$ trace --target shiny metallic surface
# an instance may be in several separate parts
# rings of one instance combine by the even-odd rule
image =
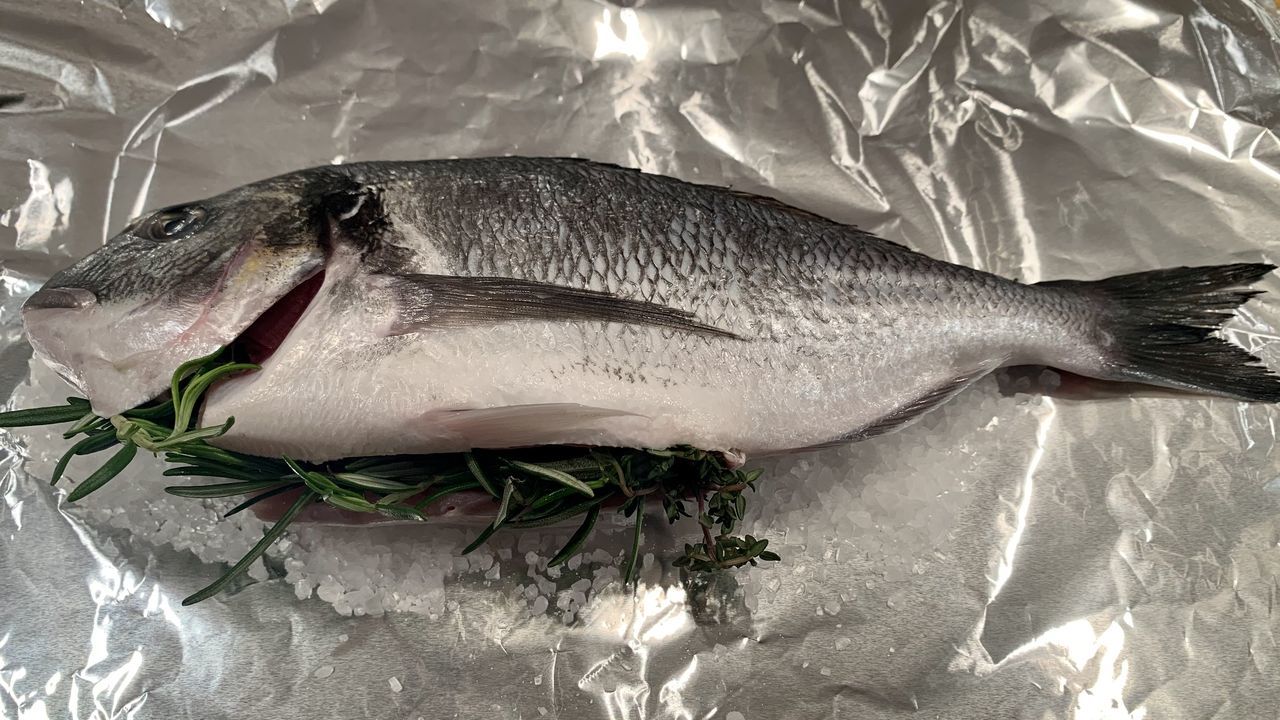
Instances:
[[[318,555],[368,546],[372,568],[381,549],[457,547],[450,528],[306,528],[263,570],[280,576],[187,609],[177,603],[220,571],[188,551],[222,525],[186,524],[176,540],[162,522],[116,522],[161,517],[127,488],[69,505],[47,483],[49,461],[64,446],[53,432],[4,433],[0,530],[0,718],[305,717],[741,718],[812,717],[1238,718],[1272,716],[1280,696],[1274,607],[1280,587],[1280,459],[1274,407],[1124,389],[1104,396],[1034,370],[979,384],[937,414],[899,434],[809,456],[770,461],[749,531],[774,540],[783,562],[710,582],[685,580],[668,565],[689,529],[649,527],[645,584],[632,595],[599,572],[579,601],[526,579],[521,538],[495,539],[497,559],[481,572],[451,574],[425,598],[380,596],[390,610],[348,616],[349,607],[297,573]],[[21,402],[68,394],[30,362],[17,311],[47,276],[86,254],[140,212],[208,195],[263,177],[324,162],[513,154],[582,156],[776,196],[942,258],[1028,281],[1234,261],[1280,261],[1280,14],[1271,2],[935,2],[656,4],[346,1],[218,4],[185,0],[0,3],[0,390]],[[1280,366],[1280,279],[1228,326],[1235,341]],[[115,482],[156,483],[154,467]],[[625,531],[601,539],[607,551],[621,548]]]

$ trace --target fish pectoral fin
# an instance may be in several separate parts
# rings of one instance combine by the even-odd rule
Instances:
[[[433,436],[453,438],[465,446],[491,448],[554,444],[569,433],[580,434],[601,425],[604,420],[626,417],[644,418],[631,412],[572,403],[544,403],[473,409],[439,410],[424,414],[421,418],[423,428]]]
[[[704,336],[738,338],[734,333],[699,321],[693,313],[659,304],[623,298],[609,293],[504,277],[468,277],[422,274],[384,276],[398,303],[398,315],[391,329],[392,334],[403,334],[438,327],[460,327],[518,321],[593,321],[662,327]]]

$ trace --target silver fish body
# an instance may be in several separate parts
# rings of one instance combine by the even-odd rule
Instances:
[[[232,342],[305,280],[313,295],[258,371],[219,384],[204,405],[205,425],[234,415],[235,427],[217,442],[232,449],[318,461],[349,456],[551,444],[663,447],[684,444],[751,455],[852,440],[899,428],[1001,365],[1037,363],[1105,379],[1135,380],[1253,400],[1280,400],[1279,384],[1252,356],[1209,335],[1227,312],[1251,294],[1238,288],[1271,270],[1261,264],[1155,271],[1113,281],[1025,284],[930,258],[856,229],[764,198],[586,161],[562,159],[489,159],[357,164],[299,171],[142,219],[95,254],[52,279],[28,304],[26,324],[36,350],[86,393],[99,412],[117,412],[159,393],[176,363]],[[95,337],[94,316],[120,329],[120,338]],[[143,268],[144,283],[122,281],[125,263]]]

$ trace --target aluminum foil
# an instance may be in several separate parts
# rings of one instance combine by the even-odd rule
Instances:
[[[534,583],[543,546],[507,538],[480,570],[464,562],[419,606],[399,576],[381,611],[331,598],[307,568],[349,550],[457,544],[440,529],[367,528],[302,530],[247,587],[188,609],[176,601],[221,572],[188,551],[218,526],[191,526],[177,543],[136,493],[68,505],[45,481],[55,435],[4,434],[0,534],[0,718],[345,717],[416,718],[817,718],[821,717],[1236,718],[1271,716],[1280,699],[1275,603],[1280,581],[1280,456],[1276,408],[1128,390],[1084,397],[1035,370],[1003,373],[907,431],[844,449],[774,462],[748,525],[775,542],[783,562],[711,582],[686,579],[669,567],[681,530],[650,533],[644,585],[633,595],[597,571],[586,592],[572,573],[609,564],[616,538],[560,582]],[[1165,266],[1280,258],[1280,13],[1262,1],[810,2],[663,3],[292,0],[274,3],[190,0],[0,0],[0,391],[18,401],[39,395],[16,310],[44,277],[90,251],[137,213],[301,167],[329,162],[502,154],[577,155],[773,195],[944,258],[1026,280],[1106,275]],[[1231,337],[1280,367],[1280,280],[1231,324]]]

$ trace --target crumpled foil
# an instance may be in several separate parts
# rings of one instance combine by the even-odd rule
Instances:
[[[219,523],[163,524],[155,468],[140,469],[73,507],[47,485],[49,459],[63,449],[55,434],[4,433],[0,574],[0,718],[200,717],[559,718],[1239,718],[1273,716],[1280,699],[1276,603],[1280,580],[1280,458],[1277,408],[1158,393],[1073,394],[1051,372],[1003,372],[902,433],[841,449],[772,461],[747,526],[783,555],[782,563],[711,580],[685,578],[669,564],[690,529],[650,527],[643,585],[633,594],[616,584],[616,537],[557,579],[544,574],[553,539],[502,538],[480,567],[463,558],[419,600],[396,558],[379,560],[380,596],[320,575],[343,552],[397,548],[449,558],[460,541],[440,528],[302,528],[237,592],[185,609],[177,601],[222,572],[211,560],[233,558],[262,526],[245,525],[225,549]],[[1280,12],[1260,0],[963,2],[945,1],[665,3],[293,0],[272,3],[190,0],[0,0],[0,391],[15,402],[61,393],[41,386],[17,317],[23,297],[145,209],[200,197],[280,172],[328,162],[510,154],[582,156],[772,195],[947,259],[1029,281],[1114,274],[1173,265],[1280,259]],[[1280,282],[1273,276],[1229,328],[1232,339],[1280,367]]]

